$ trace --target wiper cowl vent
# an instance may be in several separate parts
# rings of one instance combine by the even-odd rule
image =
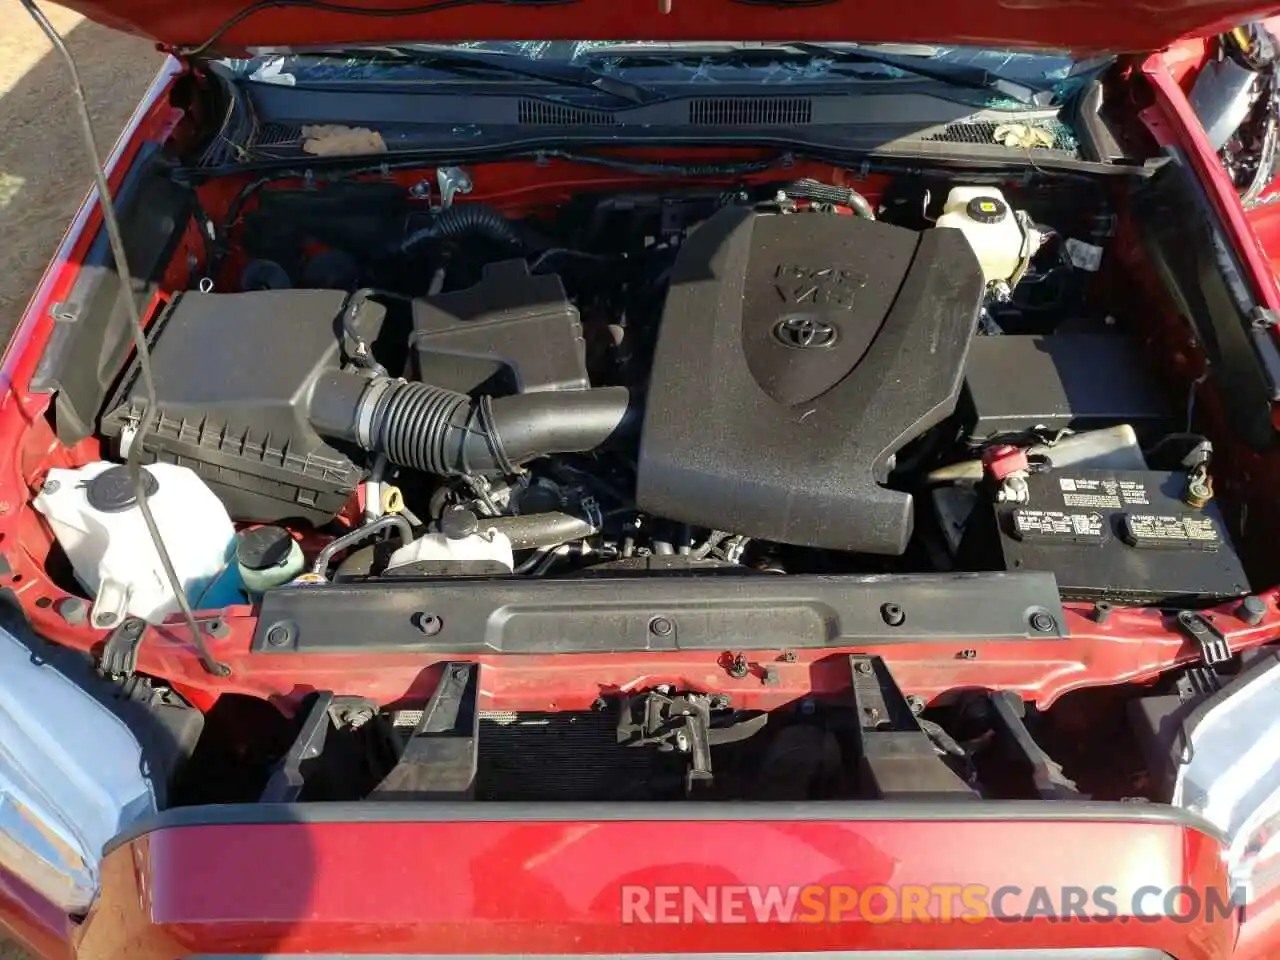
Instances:
[[[688,122],[692,125],[737,125],[741,126],[768,125],[790,126],[810,123],[812,119],[812,99],[804,97],[739,97],[705,97],[691,100],[689,104]]]
[[[1006,124],[989,121],[959,121],[947,125],[943,130],[928,135],[922,139],[932,142],[993,146],[1003,145],[996,138],[997,129]],[[1069,126],[1057,120],[1013,121],[1009,123],[1024,123],[1032,127],[1045,130],[1053,135],[1053,146],[1037,144],[1030,147],[1014,149],[1055,150],[1078,156],[1078,144]]]
[[[576,125],[607,126],[616,125],[619,121],[611,114],[604,111],[535,99],[523,99],[518,102],[517,121],[523,125]]]

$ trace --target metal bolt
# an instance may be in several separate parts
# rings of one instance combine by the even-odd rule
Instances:
[[[43,493],[47,495],[55,494],[60,488],[60,483],[55,479],[47,479],[44,483],[42,489]]]
[[[453,679],[460,681],[467,679],[468,671],[466,667],[455,667],[452,671],[452,675]]]
[[[798,657],[795,651],[789,649],[787,650],[783,650],[779,658],[782,662],[789,663],[793,663],[797,661]]]
[[[875,707],[866,707],[864,710],[865,715],[874,723],[879,721],[881,717],[881,711]]]
[[[654,617],[649,624],[649,629],[652,634],[659,637],[665,637],[670,635],[674,629],[674,625],[671,620],[665,617]]]
[[[591,710],[595,712],[604,712],[607,708],[607,702],[603,697],[598,697],[591,703]]]
[[[729,676],[735,679],[740,679],[746,677],[749,672],[749,664],[744,654],[738,653],[732,660],[727,669]]]
[[[679,732],[676,736],[675,741],[677,748],[680,752],[688,752],[690,744],[687,735],[683,732]]]
[[[1101,625],[1107,622],[1114,610],[1113,606],[1109,603],[1104,601],[1097,601],[1094,606],[1094,618],[1095,622]]]
[[[373,714],[370,709],[361,707],[355,707],[342,712],[340,721],[352,729],[358,729],[373,719]]]
[[[443,626],[443,621],[440,617],[430,613],[424,612],[420,612],[414,615],[414,625],[423,635],[432,636],[438,635],[442,630]]]
[[[1056,631],[1056,623],[1053,617],[1047,613],[1042,611],[1037,611],[1032,614],[1030,618],[1030,625],[1034,631],[1042,633],[1049,633]]]
[[[977,659],[978,655],[976,650],[970,648],[958,651],[955,658],[962,660],[973,660]]]
[[[216,639],[223,639],[229,636],[231,632],[230,626],[221,618],[215,618],[204,623],[204,630],[212,637]]]
[[[711,697],[709,703],[710,708],[714,710],[720,710],[729,708],[731,704],[731,699],[728,695],[722,694],[716,694]]]
[[[924,698],[918,695],[907,695],[906,700],[913,715],[918,716],[924,712],[926,705]]]
[[[886,603],[881,606],[880,610],[882,618],[887,625],[895,627],[904,624],[906,617],[905,612],[897,603]]]
[[[868,675],[872,674],[873,670],[872,664],[866,660],[857,661],[856,668],[856,672],[863,675]]]

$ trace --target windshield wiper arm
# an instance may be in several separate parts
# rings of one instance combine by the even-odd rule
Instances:
[[[632,103],[643,104],[658,98],[658,94],[643,86],[579,65],[527,60],[508,54],[489,54],[482,52],[414,45],[360,48],[332,51],[306,51],[310,54],[338,56],[354,60],[364,59],[376,62],[419,66],[457,73],[487,73],[526,78],[603,93]]]
[[[863,63],[884,65],[904,72],[954,85],[996,93],[1029,106],[1048,105],[1041,102],[1046,90],[1021,81],[1012,79],[982,68],[966,64],[946,63],[934,63],[922,58],[892,54],[856,47],[837,47],[819,43],[789,42],[777,45],[781,49],[793,50],[830,60],[834,63]]]
[[[592,48],[587,55],[592,58],[625,60],[666,59],[684,59],[701,55],[747,61],[773,56],[802,54],[840,64],[875,64],[952,85],[999,94],[1029,106],[1047,105],[1045,88],[1003,76],[983,68],[965,64],[929,61],[927,57],[908,54],[897,54],[860,47],[806,42],[750,43],[704,43],[695,41],[648,45],[642,43]]]

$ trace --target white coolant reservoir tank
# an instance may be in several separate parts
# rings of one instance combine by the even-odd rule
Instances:
[[[127,467],[98,461],[77,469],[51,469],[33,505],[47,518],[79,581],[94,598],[91,622],[97,628],[112,629],[127,616],[136,616],[154,624],[180,609],[136,502],[134,488]],[[194,606],[226,564],[236,532],[221,501],[191,469],[175,465],[157,464],[143,467],[148,504],[186,596]]]
[[[988,284],[999,283],[1013,285],[1025,270],[1026,266],[1042,240],[1025,217],[1019,217],[997,188],[982,186],[957,186],[948,195],[942,215],[937,220],[936,227],[959,229],[965,234],[978,259]]]
[[[387,561],[386,573],[398,575],[439,575],[496,574],[511,573],[514,567],[513,546],[508,536],[495,529],[484,527],[483,521],[470,511],[463,509],[446,510],[440,521],[440,532],[427,534],[396,550]]]

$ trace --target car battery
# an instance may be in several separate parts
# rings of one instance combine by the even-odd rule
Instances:
[[[1214,500],[1199,510],[1182,502],[1188,476],[1177,472],[1087,470],[1072,468],[1033,473],[1027,478],[1027,502],[995,504],[994,511],[1005,570],[1054,572],[1062,597],[1147,604],[1200,602],[1248,594],[1247,576]]]

